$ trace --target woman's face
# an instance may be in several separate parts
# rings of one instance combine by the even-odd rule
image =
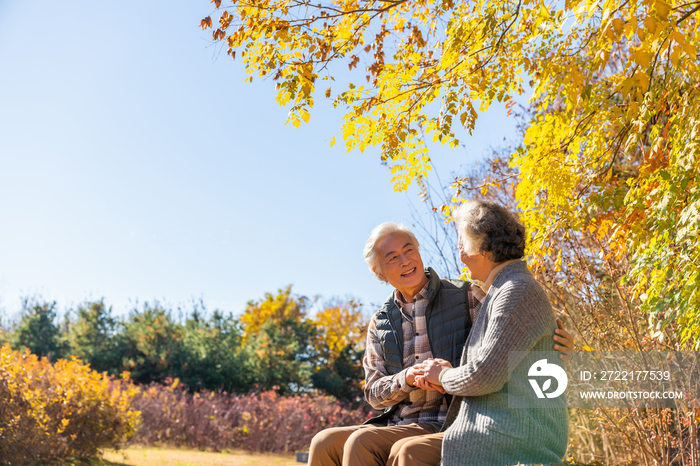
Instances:
[[[493,267],[493,262],[487,259],[483,253],[480,253],[473,255],[468,254],[465,249],[461,232],[458,237],[458,247],[460,254],[460,259],[468,269],[470,278],[482,281],[486,281],[490,272]]]

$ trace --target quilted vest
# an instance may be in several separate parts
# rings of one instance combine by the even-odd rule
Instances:
[[[472,325],[469,310],[467,292],[469,283],[459,280],[441,280],[437,274],[432,268],[428,268],[429,284],[427,298],[429,302],[426,311],[426,321],[429,343],[433,357],[448,360],[455,367],[459,366],[463,348]],[[396,289],[390,296],[378,312],[375,319],[378,339],[385,356],[385,367],[390,374],[395,374],[403,370],[403,342],[402,319],[401,311],[395,302]]]
[[[428,268],[426,272],[429,278],[428,297],[429,304],[426,309],[426,321],[429,343],[433,357],[448,360],[454,368],[460,365],[462,352],[472,325],[469,309],[468,292],[469,283],[461,280],[441,280],[433,268]],[[396,289],[377,313],[375,320],[378,339],[385,357],[385,367],[388,373],[393,375],[403,370],[403,343],[402,314],[395,302]],[[385,409],[382,414],[365,422],[365,424],[385,424],[401,406],[401,402]],[[452,399],[451,395],[446,395],[449,405]]]

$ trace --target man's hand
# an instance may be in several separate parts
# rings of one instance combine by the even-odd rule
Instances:
[[[564,329],[563,322],[557,317],[557,323],[558,327],[555,331],[555,335],[553,336],[553,340],[558,343],[554,345],[554,349],[562,353],[558,357],[565,362],[569,361],[572,357],[574,346],[574,338]]]
[[[408,369],[406,373],[406,381],[409,386],[416,386],[416,377],[423,374],[422,364],[418,364]]]

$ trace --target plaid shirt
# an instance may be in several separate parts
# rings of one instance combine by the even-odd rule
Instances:
[[[402,312],[402,326],[404,346],[403,351],[403,371],[390,376],[385,367],[385,358],[377,336],[376,321],[376,313],[369,322],[365,354],[363,360],[365,371],[365,398],[374,409],[381,409],[402,403],[389,425],[403,425],[413,423],[443,423],[446,417],[447,405],[443,394],[436,391],[427,391],[408,385],[406,381],[406,369],[433,357],[428,338],[425,312],[428,304],[426,297],[429,286],[428,281],[414,298],[414,303],[406,303],[398,290],[395,295],[395,302]],[[469,284],[468,297],[471,317],[473,322],[480,308],[485,295],[479,287]]]

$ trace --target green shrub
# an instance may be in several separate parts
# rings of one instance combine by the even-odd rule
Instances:
[[[61,330],[56,323],[56,302],[42,302],[34,298],[23,298],[22,303],[22,309],[21,320],[17,328],[12,332],[11,339],[12,346],[19,351],[28,348],[30,352],[41,357],[46,357],[52,362],[67,355],[67,346],[61,335]]]

